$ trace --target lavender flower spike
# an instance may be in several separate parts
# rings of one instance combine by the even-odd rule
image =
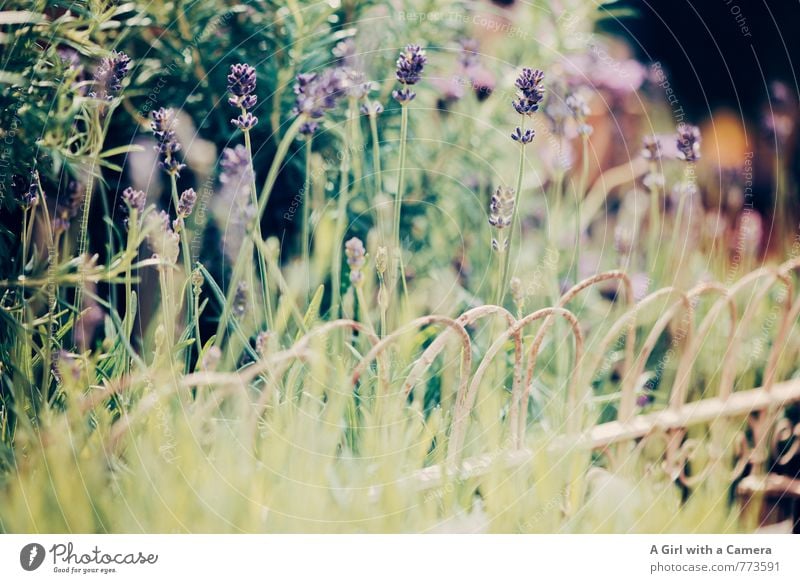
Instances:
[[[133,189],[132,187],[127,187],[122,194],[123,201],[132,209],[134,209],[141,215],[145,208],[147,196],[143,191]]]
[[[130,215],[135,209],[137,216],[137,220],[140,222],[146,205],[147,197],[146,193],[142,191],[133,189],[132,187],[127,187],[122,193],[122,199],[126,206],[123,210],[126,215],[124,221],[125,226],[129,227]]]
[[[188,217],[193,211],[197,199],[197,195],[194,189],[190,188],[182,192],[178,201],[177,212],[180,217]]]
[[[384,109],[381,103],[376,100],[368,101],[361,105],[360,111],[363,115],[372,116],[376,116],[382,113]]]
[[[393,98],[402,104],[407,103],[414,99],[417,95],[408,87],[414,85],[420,81],[422,72],[427,59],[425,52],[419,45],[407,45],[398,58],[396,64],[396,78],[403,85],[402,89],[393,92]]]
[[[517,97],[512,103],[516,111],[522,115],[531,115],[539,109],[539,105],[544,96],[544,89],[543,85],[544,73],[540,70],[535,70],[528,68],[523,68],[522,72],[517,79],[515,83],[518,90]]]
[[[686,124],[680,124],[678,127],[677,144],[678,152],[678,158],[687,162],[695,162],[700,159],[700,145],[701,137],[699,127]]]
[[[152,112],[152,117],[151,126],[158,143],[155,149],[160,154],[161,158],[159,165],[163,169],[169,174],[173,174],[178,177],[180,172],[185,166],[176,159],[175,154],[181,150],[181,145],[177,141],[174,129],[175,123],[175,112],[171,109],[161,108]]]
[[[229,74],[227,78],[228,85],[227,87],[230,94],[228,101],[231,106],[238,107],[248,110],[255,106],[258,98],[254,94],[256,87],[256,72],[254,68],[247,64],[236,64],[231,66]]]
[[[361,284],[363,280],[362,270],[365,263],[365,259],[366,251],[362,242],[358,237],[353,237],[345,243],[345,253],[350,271],[350,279],[352,284],[357,286]]]
[[[249,157],[246,149],[242,144],[238,144],[234,147],[224,149],[220,163],[222,170],[220,177],[220,181],[223,185],[231,188],[235,190],[245,189],[249,189],[252,177],[250,172],[249,161]]]
[[[535,131],[533,129],[529,129],[523,130],[518,126],[511,135],[511,137],[514,141],[519,142],[523,145],[529,144],[533,139],[535,135]]]
[[[488,221],[491,226],[501,231],[511,226],[514,217],[515,199],[515,190],[509,187],[499,186],[491,197],[490,206],[490,212]],[[505,250],[508,246],[508,238],[504,237],[501,242],[494,238],[492,240],[492,248],[496,251]]]
[[[122,82],[129,70],[131,59],[123,52],[112,51],[111,56],[102,59],[97,71],[95,78],[96,82],[100,85],[99,94],[92,94],[92,95],[109,101],[115,97],[120,91],[122,87]]]
[[[425,52],[420,46],[411,44],[406,46],[404,51],[399,56],[396,63],[396,76],[398,81],[405,85],[413,85],[420,81],[422,72],[427,59]]]
[[[499,186],[491,197],[490,206],[490,215],[488,221],[490,225],[499,229],[504,229],[510,226],[511,224],[515,202],[515,190],[509,187]]]
[[[293,111],[294,115],[304,115],[309,121],[300,127],[300,133],[307,136],[311,135],[317,131],[319,124],[314,121],[322,118],[326,111],[333,109],[342,93],[342,79],[336,70],[328,69],[321,73],[303,73],[297,75],[294,87],[294,92],[297,96]]]
[[[32,169],[30,175],[31,177],[28,190],[22,195],[22,202],[24,207],[28,209],[38,203],[39,197],[39,184],[40,182],[38,170]]]
[[[254,94],[256,87],[256,71],[251,65],[239,63],[231,66],[230,72],[227,78],[229,96],[228,101],[231,106],[240,108],[241,112],[239,116],[231,120],[232,124],[239,129],[246,132],[251,130],[258,122],[258,118],[248,111],[256,105],[258,97]]]
[[[258,122],[258,118],[249,112],[244,112],[236,118],[232,119],[231,122],[234,126],[243,131],[248,131],[252,129]]]

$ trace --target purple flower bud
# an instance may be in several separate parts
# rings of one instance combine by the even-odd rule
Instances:
[[[40,180],[38,171],[34,169],[31,172],[30,184],[27,190],[22,197],[22,201],[25,208],[30,208],[38,202],[39,198],[39,188]]]
[[[348,38],[341,41],[332,49],[332,53],[338,60],[341,65],[349,65],[352,61],[356,54],[356,48],[355,43],[352,38]]]
[[[257,336],[255,342],[255,349],[258,354],[262,357],[266,356],[270,348],[271,343],[275,340],[275,333],[270,331],[261,331]]]
[[[82,203],[85,197],[84,187],[77,180],[69,180],[67,187],[68,191],[65,203],[59,200],[56,204],[53,215],[53,229],[58,232],[66,232],[70,227],[72,219],[76,217],[80,209]]]
[[[296,76],[296,81],[293,90],[296,95],[303,95],[307,92],[309,87],[312,83],[317,77],[317,73],[301,73]]]
[[[384,111],[384,109],[380,102],[374,100],[361,105],[360,112],[364,115],[378,115]]]
[[[544,76],[543,72],[537,69],[535,70],[525,67],[515,81],[516,86],[522,95],[529,99],[534,99],[539,101],[543,98],[544,92],[542,84]]]
[[[221,163],[222,171],[220,178],[220,182],[225,185],[237,185],[241,182],[245,182],[248,187],[250,179],[249,159],[246,147],[241,144],[237,144],[234,148],[227,148],[223,150]]]
[[[400,90],[394,90],[392,94],[393,98],[397,101],[402,104],[406,104],[413,100],[416,96],[416,93],[407,88],[404,88]]]
[[[353,285],[359,285],[363,280],[363,275],[361,271],[365,263],[365,259],[366,251],[362,242],[358,237],[353,237],[345,243],[345,253],[350,271],[350,280]]]
[[[102,59],[96,73],[95,80],[99,87],[99,93],[94,95],[102,99],[110,100],[114,98],[122,88],[122,82],[129,70],[131,60],[125,53],[113,51],[110,56]]]
[[[539,105],[544,96],[544,89],[543,85],[544,73],[540,70],[533,70],[529,68],[523,68],[522,72],[515,82],[518,91],[516,99],[511,102],[515,110],[522,115],[531,115],[539,109]]]
[[[306,73],[297,75],[294,87],[294,92],[297,96],[293,113],[297,115],[305,115],[311,119],[319,119],[323,117],[325,112],[335,107],[343,89],[341,72],[333,69],[328,69],[320,73]]]
[[[351,67],[338,68],[338,75],[340,87],[343,92],[349,96],[361,100],[365,98],[373,88],[372,82],[366,80],[366,75],[361,71]]]
[[[425,52],[420,46],[409,44],[405,48],[396,61],[396,76],[398,81],[405,85],[414,85],[420,81],[422,72],[427,59]]]
[[[519,142],[523,145],[526,145],[532,141],[534,137],[535,133],[533,129],[527,129],[523,131],[520,127],[517,127],[511,135],[511,137],[514,141]]]
[[[145,208],[147,196],[143,191],[135,190],[131,187],[127,187],[122,194],[122,199],[130,209],[134,209],[141,215]]]
[[[298,133],[303,136],[312,136],[319,128],[319,123],[312,121],[308,122],[305,122],[301,124],[298,130]]]
[[[354,237],[345,242],[345,252],[350,269],[363,267],[366,252],[362,241],[358,237]]]
[[[197,195],[194,189],[190,188],[182,192],[178,202],[177,211],[178,215],[182,217],[188,217],[192,212],[197,200]]]
[[[515,190],[509,187],[499,186],[491,197],[490,204],[490,212],[488,221],[491,226],[501,230],[510,226],[512,222],[515,202]]]
[[[175,263],[179,255],[179,235],[173,231],[169,215],[163,210],[156,214],[148,214],[148,241],[155,255],[165,260],[166,263],[171,264]]]
[[[80,66],[81,62],[79,53],[71,47],[67,46],[59,46],[56,51],[60,60],[61,60],[62,64],[71,69],[74,69]]]
[[[683,123],[678,126],[677,144],[678,152],[678,158],[687,162],[695,162],[700,159],[700,145],[701,137],[699,127]]]
[[[257,101],[257,95],[249,95],[242,98],[241,103],[242,107],[247,110],[252,109],[256,105]],[[229,102],[230,104],[230,99]]]
[[[230,95],[229,100],[229,104],[235,107],[241,107],[245,109],[250,109],[256,105],[257,97],[253,94],[256,88],[256,71],[251,65],[241,63],[232,65],[227,80],[228,85],[227,88]]]
[[[180,163],[174,155],[181,150],[181,146],[177,141],[174,129],[175,123],[175,112],[171,109],[161,108],[152,112],[151,117],[152,117],[151,126],[154,134],[158,142],[155,148],[161,157],[159,164],[167,173],[179,176],[180,171],[185,167],[185,164]]]
[[[572,93],[566,97],[565,104],[573,117],[577,120],[581,121],[590,115],[591,111],[585,100],[580,94]]]
[[[246,112],[231,120],[231,122],[234,126],[243,131],[248,131],[252,129],[258,122],[258,118],[249,112]]]
[[[53,217],[52,222],[52,227],[53,231],[57,234],[66,232],[71,226],[71,221],[69,217],[59,213]]]

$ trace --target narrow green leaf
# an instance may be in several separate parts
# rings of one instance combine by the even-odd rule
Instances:
[[[107,158],[121,154],[125,153],[136,152],[141,152],[145,149],[139,145],[131,144],[117,147],[107,150],[100,154],[100,158]]]
[[[30,11],[4,11],[0,13],[0,25],[23,24],[35,24],[48,21],[48,18],[43,14]]]

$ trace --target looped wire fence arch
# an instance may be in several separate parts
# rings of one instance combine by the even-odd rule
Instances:
[[[556,306],[539,309],[519,319],[500,306],[486,305],[468,310],[456,318],[437,315],[421,316],[380,339],[369,325],[353,320],[336,320],[310,330],[289,348],[267,356],[233,373],[199,371],[161,390],[149,393],[115,425],[109,439],[115,447],[133,424],[154,408],[160,400],[202,386],[212,390],[203,410],[209,412],[228,396],[242,392],[257,379],[264,379],[260,394],[253,400],[250,426],[253,434],[274,390],[293,363],[313,359],[316,340],[339,330],[352,330],[367,340],[370,350],[356,361],[348,376],[354,389],[374,361],[377,365],[377,399],[385,395],[390,382],[386,351],[406,333],[432,326],[442,328],[412,362],[398,393],[409,397],[452,338],[458,340],[460,371],[452,411],[444,466],[430,466],[414,472],[408,480],[415,488],[433,488],[448,475],[457,476],[467,467],[473,476],[483,468],[480,458],[463,458],[467,427],[481,387],[492,364],[510,339],[513,343],[513,373],[508,415],[510,426],[510,449],[502,454],[519,463],[526,459],[525,440],[529,422],[527,411],[539,352],[557,317],[566,320],[575,343],[574,358],[563,398],[568,418],[561,437],[610,454],[609,459],[620,459],[630,448],[614,453],[608,449],[627,443],[634,445],[654,434],[665,436],[664,471],[692,488],[722,464],[727,451],[734,460],[725,473],[733,481],[749,467],[756,476],[766,473],[771,451],[779,461],[786,461],[800,450],[800,429],[779,414],[784,405],[800,401],[800,381],[780,382],[789,335],[800,314],[800,306],[792,276],[800,267],[800,259],[792,259],[777,267],[761,267],[730,286],[708,281],[686,292],[673,288],[658,289],[636,303],[630,279],[623,271],[606,272],[580,282],[563,294]],[[679,358],[665,409],[646,413],[636,412],[636,387],[659,341],[678,317],[682,317]],[[781,288],[776,300],[781,317],[765,362],[762,386],[737,388],[737,366],[742,336],[776,286]],[[592,340],[589,353],[578,317],[565,307],[586,289],[616,279],[625,297],[625,309],[607,330]],[[624,341],[617,419],[599,424],[585,423],[593,395],[591,385],[614,342]],[[723,313],[727,313],[727,336],[714,394],[703,392],[699,400],[689,400],[699,355]],[[474,360],[476,345],[469,329],[480,321],[490,318],[506,325],[493,335],[480,360]],[[687,469],[703,444],[688,434],[688,427],[701,424],[710,425],[710,461],[702,468]],[[747,418],[753,438],[740,431],[731,431],[727,419]],[[639,321],[642,312],[659,310],[649,329]],[[82,411],[91,409],[104,399],[95,395],[81,402]],[[703,317],[697,322],[698,304],[705,297],[711,298]],[[536,321],[542,324],[527,341],[523,330]],[[101,395],[110,396],[125,389],[122,385],[105,387]],[[498,331],[495,324],[486,329]]]

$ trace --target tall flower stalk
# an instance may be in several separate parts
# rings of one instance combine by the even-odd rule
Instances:
[[[125,271],[125,317],[123,323],[123,329],[126,342],[130,343],[133,331],[135,316],[135,306],[132,275],[134,258],[138,253],[140,242],[140,223],[144,212],[146,201],[146,193],[128,187],[122,192],[122,197],[125,204],[128,216],[125,222],[127,227],[127,254],[132,258],[128,261]],[[129,360],[126,359],[125,369],[129,371]]]
[[[125,53],[114,51],[110,55],[102,60],[95,76],[95,90],[88,95],[98,100],[98,104],[90,112],[92,123],[88,124],[86,141],[87,149],[91,154],[91,165],[87,174],[78,242],[78,255],[84,258],[88,249],[88,231],[92,197],[94,187],[95,171],[99,163],[100,156],[109,128],[113,112],[120,103],[118,97],[122,88],[122,83],[129,71],[131,60]],[[82,281],[75,291],[75,302],[76,310],[80,313],[82,302],[82,295],[85,282]]]
[[[518,143],[520,148],[516,190],[510,228],[500,284],[497,304],[501,304],[505,296],[511,274],[511,257],[513,249],[513,238],[515,230],[520,227],[519,219],[520,194],[522,189],[525,161],[525,148],[533,139],[535,134],[532,129],[525,129],[526,118],[531,116],[537,111],[544,96],[543,80],[544,76],[543,71],[524,68],[516,81],[517,95],[512,104],[514,108],[521,117],[520,126],[515,129],[511,136],[514,141]]]
[[[395,260],[395,275],[399,269],[400,282],[402,283],[403,294],[406,301],[408,301],[407,281],[406,280],[400,238],[400,232],[403,192],[405,186],[404,181],[406,158],[406,151],[408,124],[408,109],[406,104],[401,104],[401,123],[398,176],[393,216],[393,225],[392,238],[393,252]]]
[[[388,255],[386,247],[380,246],[377,251],[375,259],[375,267],[378,278],[378,304],[380,312],[380,329],[379,334],[382,339],[387,333],[387,320],[386,313],[388,305],[388,296],[386,288],[385,275],[388,262]]]
[[[159,165],[168,174],[170,182],[172,203],[176,211],[177,216],[173,224],[173,229],[180,239],[181,253],[185,278],[190,278],[192,273],[192,261],[189,240],[189,236],[185,223],[194,206],[196,199],[196,194],[190,189],[179,196],[177,182],[180,172],[186,166],[177,159],[176,155],[181,149],[181,145],[177,140],[175,132],[175,112],[171,109],[160,108],[152,113],[152,119],[151,126],[157,141],[155,148],[160,158]],[[193,300],[191,287],[187,286],[185,300],[185,309],[187,326],[191,328],[194,317],[193,312]],[[190,351],[186,350],[186,365],[188,370],[190,358]],[[164,297],[164,303],[170,300]],[[201,339],[194,339],[199,343]]]
[[[255,107],[257,100],[255,93],[257,79],[255,70],[251,65],[239,63],[231,66],[227,79],[229,95],[228,102],[231,106],[239,109],[240,114],[230,121],[234,126],[242,131],[250,167],[250,173],[251,182],[250,189],[253,207],[256,207],[258,203],[250,132],[258,122],[258,118],[249,111]],[[262,289],[262,299],[265,316],[270,329],[274,328],[274,323],[270,292],[268,282],[266,262],[261,246],[257,245],[256,250],[259,273]],[[254,232],[253,236],[262,242],[261,220],[257,219],[253,226]]]
[[[158,267],[161,297],[161,310],[163,314],[162,327],[162,341],[167,341],[167,352],[171,363],[174,356],[175,332],[175,315],[173,293],[175,289],[175,284],[173,276],[180,252],[180,235],[174,231],[172,222],[168,213],[162,210],[157,214],[147,214],[147,223],[145,227],[149,244],[154,253],[153,257],[158,259]]]
[[[587,123],[587,119],[590,114],[590,108],[584,99],[578,93],[573,93],[566,98],[565,103],[577,125],[577,131],[581,139],[581,158],[582,166],[576,196],[575,219],[575,276],[572,281],[577,282],[580,277],[580,252],[582,235],[581,218],[581,209],[587,186],[589,173],[589,137],[592,132],[592,127]]]
[[[338,198],[337,213],[335,231],[335,249],[340,249],[344,238],[347,224],[347,210],[351,196],[350,171],[352,162],[350,149],[354,139],[355,130],[354,126],[357,121],[357,103],[355,98],[351,97],[349,101],[346,130],[346,146],[343,150],[340,172],[340,187]],[[338,253],[334,253],[331,258],[332,290],[332,317],[339,317],[339,312],[341,301],[341,259]]]
[[[350,271],[349,277],[351,284],[355,291],[356,298],[358,302],[358,320],[365,323],[370,330],[374,332],[373,326],[369,317],[369,306],[364,295],[363,288],[364,277],[363,270],[365,263],[366,251],[362,242],[358,237],[353,237],[344,244],[346,260]]]
[[[499,304],[503,300],[506,263],[506,258],[508,254],[508,239],[505,235],[505,231],[512,225],[515,203],[515,189],[499,186],[491,197],[489,217],[488,223],[497,230],[497,235],[492,241],[492,248],[498,255],[498,278],[496,283],[495,304]]]
[[[683,216],[686,200],[692,196],[696,189],[694,165],[700,158],[700,149],[701,135],[698,127],[687,124],[679,124],[677,131],[676,145],[678,150],[678,159],[686,162],[684,183],[682,186],[675,219],[674,231],[676,235],[681,236]],[[679,261],[680,257],[677,253],[672,255]],[[674,267],[676,269],[680,266],[678,262]]]
[[[301,216],[301,249],[302,265],[307,269],[310,262],[310,216],[312,181],[312,154],[313,134],[310,134],[305,137],[305,175],[303,191],[303,196],[301,202],[302,207]]]
[[[343,73],[337,69],[327,69],[318,73],[302,73],[297,75],[294,90],[296,99],[293,111],[302,121],[297,132],[306,139],[306,173],[303,200],[301,233],[304,265],[308,265],[310,250],[309,246],[310,228],[309,224],[310,212],[311,166],[311,149],[313,135],[318,131],[320,122],[326,113],[335,107],[342,93],[343,87]],[[331,269],[332,285],[332,313],[337,313],[340,290],[337,274],[341,271],[335,262],[338,254],[333,253]],[[342,203],[347,204],[347,186],[349,182],[349,157],[346,149],[342,162],[342,172],[340,192],[340,213]]]
[[[394,208],[394,216],[392,238],[392,251],[395,257],[395,275],[399,269],[400,280],[402,284],[404,299],[408,302],[408,293],[400,239],[400,232],[402,205],[405,186],[405,170],[407,150],[408,120],[408,105],[416,96],[415,92],[409,88],[419,82],[427,59],[425,52],[419,45],[408,45],[398,58],[396,64],[396,77],[403,87],[393,92],[393,98],[401,105],[401,119],[398,176]]]
[[[648,261],[654,262],[657,254],[661,229],[661,207],[662,203],[661,190],[663,178],[658,169],[658,164],[661,158],[661,144],[658,137],[651,135],[644,138],[643,142],[642,157],[648,162],[648,173],[645,177],[644,182],[650,193],[649,222]],[[651,263],[651,269],[656,267],[654,263]]]
[[[290,147],[297,135],[302,125],[308,121],[307,115],[299,115],[288,129],[280,141],[274,158],[271,165],[264,185],[258,197],[256,211],[253,218],[254,221],[259,221],[265,210],[274,187],[279,173]],[[215,346],[220,347],[223,341],[225,332],[232,310],[238,287],[245,274],[248,261],[252,256],[254,245],[253,241],[254,237],[250,236],[243,241],[241,249],[235,261],[225,300],[215,336]]]
[[[366,100],[361,108],[361,112],[368,116],[372,146],[373,168],[375,196],[379,196],[382,192],[382,178],[381,167],[380,144],[377,121],[377,116],[383,111],[383,107],[379,102]]]

